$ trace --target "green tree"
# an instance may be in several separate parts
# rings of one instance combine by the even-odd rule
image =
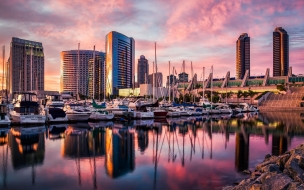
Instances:
[[[246,99],[249,95],[249,92],[248,91],[244,91],[243,94],[244,100],[245,102],[245,97]]]
[[[256,94],[257,93],[251,90],[249,90],[248,93],[251,99],[251,105],[252,103],[252,99]]]
[[[237,93],[237,102],[239,102],[239,98],[241,98],[243,94],[243,93],[240,89]]]

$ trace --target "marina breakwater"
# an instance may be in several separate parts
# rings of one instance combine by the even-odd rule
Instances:
[[[242,180],[241,182],[234,186],[227,186],[222,189],[225,190],[230,190],[253,189],[267,189],[271,190],[288,189],[304,189],[304,142],[302,144],[291,150],[284,153],[283,155],[277,156],[266,155],[264,161],[260,163],[255,167],[255,171],[252,172],[248,170],[244,171],[250,175],[247,179]]]

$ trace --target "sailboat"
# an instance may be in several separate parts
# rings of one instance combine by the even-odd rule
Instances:
[[[165,118],[167,115],[168,111],[164,109],[157,108],[153,110],[154,114],[154,117],[157,118]],[[154,102],[155,92],[155,80],[154,65],[154,61],[153,63],[153,82],[152,80],[153,84],[152,86],[153,88],[153,100]],[[156,58],[156,41],[155,44],[155,65],[157,65]],[[157,68],[157,66],[155,67]],[[156,70],[157,73],[157,69]]]

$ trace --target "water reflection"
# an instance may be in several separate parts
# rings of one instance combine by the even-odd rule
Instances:
[[[280,155],[304,140],[304,127],[303,116],[299,113],[262,113],[258,115],[246,113],[243,117],[230,119],[226,117],[207,116],[201,117],[169,118],[165,120],[139,120],[128,122],[108,122],[61,124],[54,124],[47,126],[0,128],[0,148],[2,148],[1,165],[3,181],[1,187],[14,188],[33,188],[29,184],[22,186],[17,183],[17,179],[26,181],[30,177],[36,188],[55,188],[56,181],[65,180],[63,188],[82,188],[86,189],[91,188],[121,189],[127,187],[131,189],[145,188],[158,189],[219,188],[230,183],[243,176],[242,171],[253,168],[255,164],[262,160],[266,154]],[[44,180],[44,183],[36,183],[39,169],[48,174],[38,180]],[[8,170],[15,170],[14,174]],[[12,179],[8,183],[7,179]]]
[[[45,142],[44,138],[45,126],[39,126],[37,127],[17,127],[11,128],[9,135],[9,146],[11,150],[11,159],[12,165],[14,170],[18,170],[27,168],[31,167],[32,170],[31,175],[32,180],[32,184],[35,184],[35,177],[36,179],[35,170],[35,166],[42,166],[44,161],[45,155]]]
[[[112,129],[106,129],[106,133],[105,137],[106,141],[106,152],[105,163],[106,173],[109,177],[114,178],[116,178],[124,175],[127,173],[132,172],[135,168],[135,153],[134,136],[134,132],[129,130],[128,128],[117,128],[113,127]]]

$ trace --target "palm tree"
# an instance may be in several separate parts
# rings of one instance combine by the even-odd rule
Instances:
[[[244,91],[243,94],[244,100],[245,102],[245,97],[246,99],[249,95],[248,91]]]
[[[251,90],[249,90],[248,93],[251,99],[251,105],[252,103],[252,99],[256,94],[257,93]]]
[[[241,98],[243,94],[243,93],[240,89],[237,93],[237,102],[239,102],[239,98]]]

